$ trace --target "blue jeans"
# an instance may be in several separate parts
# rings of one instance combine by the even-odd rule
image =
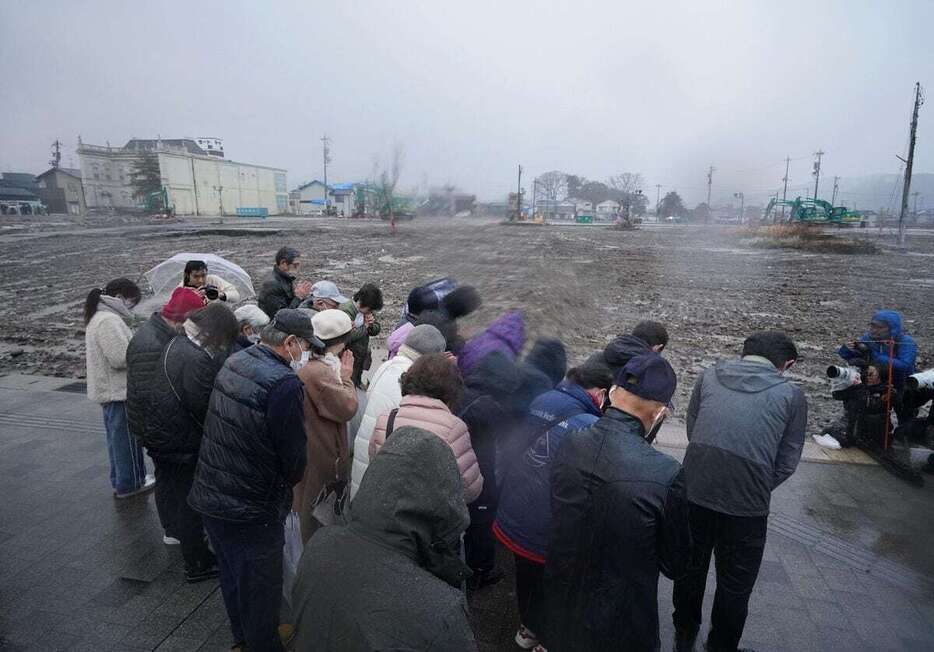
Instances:
[[[283,560],[284,524],[279,521],[267,524],[239,523],[203,516],[203,523],[216,554],[220,575],[220,585],[233,636],[237,643],[244,643],[251,652],[279,652],[283,649],[278,634],[278,629],[283,586]]]
[[[130,435],[127,422],[127,416],[124,401],[117,401],[102,404],[104,423],[106,431],[107,446],[111,470],[110,475],[111,485],[118,495],[134,491],[142,486],[145,480],[145,471],[142,447],[136,439]]]

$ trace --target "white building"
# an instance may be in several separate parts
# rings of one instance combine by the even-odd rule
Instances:
[[[596,208],[596,212],[602,215],[615,214],[619,212],[621,206],[618,202],[611,200],[607,200],[597,204]]]
[[[297,208],[293,200],[293,211],[300,215],[324,215],[326,206],[325,197],[325,187],[324,183],[318,180],[313,180],[300,186],[291,193],[297,196]]]
[[[134,169],[140,159],[140,152],[150,152],[157,156],[162,185],[166,191],[169,203],[178,215],[235,215],[239,209],[265,209],[270,215],[288,212],[288,196],[285,170],[236,162],[205,153],[192,139],[143,141],[133,139],[124,147],[103,147],[79,143],[78,149],[88,209],[135,210],[143,209],[143,200],[135,197],[131,182]]]

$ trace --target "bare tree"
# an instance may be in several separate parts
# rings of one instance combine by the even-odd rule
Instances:
[[[644,185],[644,181],[640,173],[636,173],[624,172],[608,178],[607,185],[614,190],[623,195],[630,195],[640,188]]]
[[[540,198],[555,202],[563,200],[567,198],[568,188],[568,174],[556,170],[544,173],[535,179]]]
[[[394,234],[396,213],[402,209],[396,192],[404,161],[404,150],[401,144],[396,143],[393,147],[390,159],[387,165],[382,165],[377,158],[374,162],[374,180],[373,184],[377,199],[379,215],[388,217]]]

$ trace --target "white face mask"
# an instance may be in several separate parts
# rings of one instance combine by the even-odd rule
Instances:
[[[259,342],[260,340],[260,335],[254,333],[247,336],[247,338],[251,343],[255,344]]]
[[[290,364],[291,368],[295,371],[299,371],[306,365],[308,361],[310,356],[310,352],[306,350],[302,350],[300,358],[297,361],[292,354],[291,350],[290,348],[289,355],[291,360]]]

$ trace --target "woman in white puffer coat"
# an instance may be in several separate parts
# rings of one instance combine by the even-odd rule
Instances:
[[[446,343],[440,331],[432,325],[419,325],[411,331],[395,356],[382,364],[370,379],[366,402],[366,408],[354,440],[350,495],[352,501],[369,463],[369,443],[378,418],[399,406],[402,398],[399,379],[422,354],[439,353],[445,351]]]

